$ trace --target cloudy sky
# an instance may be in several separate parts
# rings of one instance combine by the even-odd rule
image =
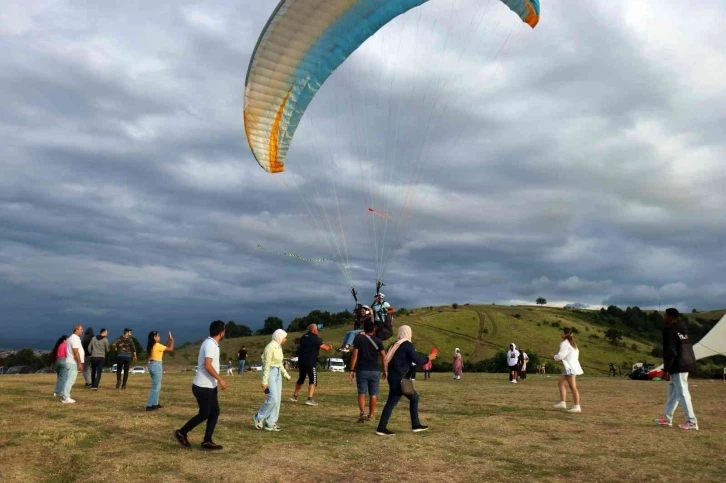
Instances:
[[[176,331],[179,340],[201,338],[212,319],[233,320],[257,328],[269,314],[288,320],[317,308],[336,311],[351,307],[350,282],[368,302],[377,273],[383,276],[389,301],[397,307],[473,302],[532,303],[540,295],[553,304],[677,306],[685,310],[725,307],[726,169],[720,165],[726,158],[726,45],[721,26],[726,10],[724,1],[596,2],[542,0],[541,23],[532,31],[498,2],[434,0],[392,22],[364,45],[324,85],[305,116],[287,156],[287,173],[271,176],[258,167],[245,140],[242,113],[245,77],[251,51],[277,0],[134,1],[4,0],[0,9],[0,289],[0,346],[46,343],[78,322],[115,333],[129,325],[141,336],[151,329]],[[337,257],[328,262],[305,262],[257,248],[312,258]],[[389,221],[367,211],[371,205],[391,217]]]

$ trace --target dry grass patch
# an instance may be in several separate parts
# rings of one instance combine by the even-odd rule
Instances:
[[[127,391],[115,390],[109,377],[98,392],[86,391],[80,383],[74,390],[76,405],[63,405],[52,399],[53,375],[0,376],[0,401],[4,414],[0,421],[0,481],[94,482],[113,481],[218,481],[241,482],[274,481],[329,482],[346,481],[472,481],[619,481],[721,481],[725,473],[726,425],[723,402],[726,385],[718,381],[693,380],[692,393],[702,431],[690,432],[653,426],[651,419],[661,413],[666,384],[584,376],[580,382],[584,413],[573,415],[550,408],[557,398],[556,377],[530,376],[524,384],[508,384],[506,375],[465,374],[461,382],[453,381],[448,374],[435,374],[432,381],[417,380],[422,421],[432,427],[428,433],[411,434],[406,403],[401,402],[388,426],[399,434],[391,438],[376,437],[372,423],[357,424],[356,390],[344,374],[321,374],[317,408],[287,401],[293,386],[285,382],[279,433],[256,431],[250,418],[262,401],[258,375],[229,378],[230,386],[220,397],[222,413],[214,439],[226,448],[220,453],[205,453],[197,448],[204,430],[201,426],[189,435],[195,449],[179,448],[171,433],[196,412],[189,374],[166,374],[160,399],[166,408],[149,414],[143,409],[150,382],[147,375],[131,375]],[[382,408],[388,386],[384,384],[378,414]]]

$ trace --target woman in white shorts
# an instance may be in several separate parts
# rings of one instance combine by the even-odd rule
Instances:
[[[573,405],[569,412],[577,413],[581,412],[579,392],[576,385],[576,376],[584,374],[582,368],[579,362],[579,350],[572,336],[572,328],[563,328],[562,341],[560,345],[559,351],[554,357],[554,361],[561,361],[563,364],[563,374],[558,382],[560,397],[560,402],[553,407],[566,409],[566,386],[569,386],[573,399]]]

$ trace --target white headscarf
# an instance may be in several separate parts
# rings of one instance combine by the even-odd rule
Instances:
[[[287,337],[287,332],[281,329],[277,329],[272,335],[272,340],[281,345],[283,340]]]
[[[460,349],[458,348],[456,348],[455,351],[455,355],[460,353]]]
[[[411,342],[412,335],[412,331],[410,327],[406,325],[402,325],[404,326],[399,327],[397,340],[391,348],[386,355],[385,360],[385,372],[388,373],[388,366],[398,348],[399,348],[401,344],[407,341]]]

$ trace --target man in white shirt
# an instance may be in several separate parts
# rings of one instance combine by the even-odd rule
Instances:
[[[76,381],[79,371],[83,371],[83,364],[85,361],[85,354],[80,337],[83,333],[83,326],[80,324],[75,324],[72,335],[67,340],[67,354],[63,371],[64,383],[61,396],[61,403],[71,404],[77,402],[70,397],[71,390]]]
[[[198,367],[193,382],[192,391],[197,401],[199,408],[198,414],[190,419],[181,429],[175,431],[175,436],[178,442],[184,447],[191,447],[186,435],[202,422],[206,421],[206,429],[204,439],[201,445],[202,449],[209,450],[221,450],[222,446],[213,442],[212,437],[220,412],[218,400],[218,387],[225,391],[227,384],[220,376],[220,358],[219,342],[225,337],[225,322],[217,320],[211,323],[209,330],[209,336],[201,345],[198,357]]]
[[[517,368],[519,356],[519,352],[516,348],[515,344],[511,342],[509,350],[507,353],[507,361],[509,368],[510,374],[509,379],[511,383],[517,383]]]

